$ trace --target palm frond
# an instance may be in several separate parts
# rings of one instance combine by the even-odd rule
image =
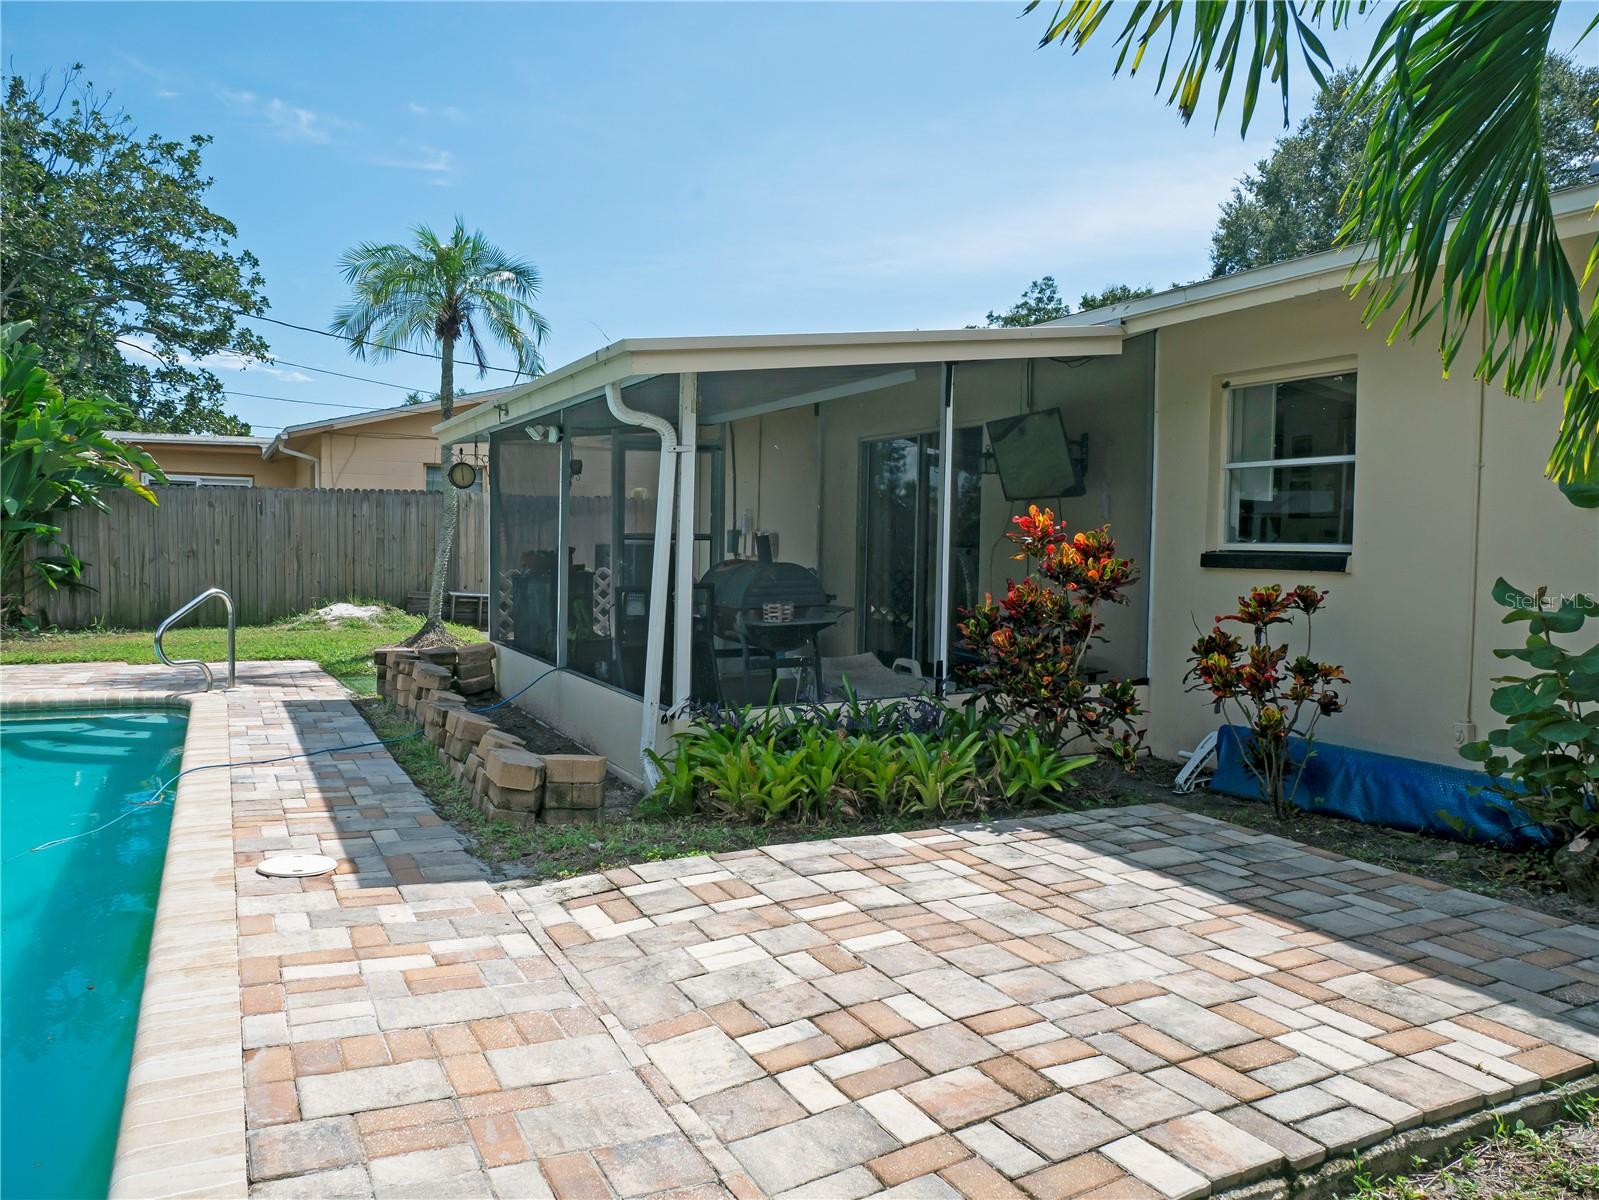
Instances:
[[[1185,125],[1197,113],[1208,76],[1217,75],[1216,125],[1220,124],[1240,66],[1244,69],[1240,103],[1240,133],[1247,131],[1257,106],[1263,79],[1269,79],[1280,94],[1284,126],[1289,123],[1290,65],[1296,53],[1319,88],[1325,86],[1334,64],[1313,26],[1325,19],[1335,29],[1347,24],[1353,12],[1364,12],[1370,0],[1133,0],[1115,43],[1117,50],[1113,73],[1136,75],[1152,45],[1163,37],[1155,90],[1168,87],[1167,104],[1176,106]],[[1075,54],[1095,34],[1111,11],[1115,0],[1057,0],[1054,14],[1038,45],[1069,44]],[[1036,10],[1043,0],[1029,0],[1025,12]]]
[[[1540,92],[1558,4],[1555,0],[1439,5],[1420,0],[1404,0],[1387,12],[1352,102],[1374,114],[1363,177],[1353,191],[1346,237],[1363,230],[1365,251],[1352,277],[1352,291],[1365,294],[1364,320],[1390,320],[1389,337],[1415,336],[1436,320],[1442,364],[1446,375],[1471,337],[1482,337],[1473,372],[1519,398],[1536,398],[1557,376],[1566,389],[1565,420],[1548,469],[1562,481],[1585,476],[1599,465],[1593,446],[1599,434],[1593,303],[1585,311],[1579,283],[1556,229],[1540,129]]]
[[[1371,240],[1351,279],[1351,291],[1365,294],[1364,320],[1389,320],[1389,338],[1415,337],[1435,320],[1445,374],[1478,329],[1483,334],[1474,372],[1518,397],[1534,398],[1557,377],[1565,389],[1564,422],[1549,462],[1549,473],[1562,481],[1599,478],[1599,298],[1582,301],[1581,290],[1594,268],[1580,281],[1558,239],[1540,130],[1540,92],[1558,0],[1399,1],[1387,8],[1350,103],[1373,117],[1364,170],[1348,192],[1345,240]],[[1218,123],[1234,90],[1240,95],[1241,127],[1247,130],[1265,80],[1275,84],[1288,119],[1288,66],[1295,50],[1319,85],[1331,64],[1314,26],[1340,27],[1367,10],[1371,0],[1131,0],[1116,42],[1115,72],[1136,73],[1152,45],[1160,56],[1157,82],[1186,123],[1197,112],[1208,78],[1216,77]],[[1114,0],[1059,0],[1041,42],[1082,47],[1106,21]]]
[[[341,272],[351,287],[352,298],[336,312],[331,328],[350,340],[350,351],[358,356],[388,357],[400,349],[437,348],[442,341],[459,339],[481,375],[490,367],[491,343],[502,343],[515,357],[517,370],[532,374],[543,368],[537,349],[549,332],[546,320],[534,305],[542,284],[540,273],[531,263],[512,257],[457,215],[446,237],[424,224],[413,228],[411,244],[364,242],[347,251],[340,261]]]

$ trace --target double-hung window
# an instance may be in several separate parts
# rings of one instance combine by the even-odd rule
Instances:
[[[1224,472],[1224,549],[1267,547],[1279,550],[1352,550],[1355,455],[1356,373],[1350,372],[1226,388],[1227,450]]]

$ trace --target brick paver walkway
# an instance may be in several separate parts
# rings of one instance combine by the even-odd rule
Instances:
[[[233,770],[250,1180],[253,1196],[742,1197],[1187,1197],[1310,1166],[1393,1134],[1592,1072],[1599,1055],[1599,932],[1158,805],[655,862],[535,888],[497,891],[383,750]],[[229,695],[236,760],[370,740],[370,731],[333,683],[304,665],[278,665]],[[327,851],[344,863],[334,878],[268,881],[252,869],[265,853],[289,849]],[[156,686],[127,667],[94,685]]]

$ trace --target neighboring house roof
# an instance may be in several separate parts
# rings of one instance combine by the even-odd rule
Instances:
[[[1035,328],[1075,328],[1119,325],[1129,334],[1323,291],[1340,289],[1349,283],[1350,269],[1360,262],[1366,246],[1352,246],[1333,249],[1174,288],[1137,299],[1074,314]],[[1554,192],[1551,200],[1558,234],[1562,239],[1599,232],[1599,225],[1592,217],[1599,200],[1599,184],[1586,184]]]
[[[274,438],[266,440],[262,456],[269,459],[282,448],[286,441],[308,434],[341,431],[345,429],[402,417],[416,416],[439,411],[440,403],[435,399],[414,404],[406,404],[318,420],[285,427]],[[457,396],[454,403],[457,409],[469,409],[511,388]]]
[[[225,450],[249,449],[257,451],[263,459],[271,460],[283,448],[285,442],[303,435],[337,431],[403,417],[422,415],[440,410],[436,400],[353,413],[285,427],[274,437],[263,437],[201,433],[157,433],[137,431],[116,431],[109,434],[115,440],[151,445],[168,445]],[[513,386],[457,396],[455,403],[457,410],[466,410],[520,388]]]

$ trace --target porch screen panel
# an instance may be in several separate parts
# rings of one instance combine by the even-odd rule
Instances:
[[[569,576],[567,665],[576,672],[640,696],[645,672],[660,459],[659,436],[648,430],[619,424],[600,400],[573,408],[567,418],[570,455],[567,561]],[[633,388],[624,389],[624,399],[633,407],[646,408],[644,385],[636,397]]]
[[[1032,504],[1051,508],[1072,531],[1109,525],[1120,555],[1134,559],[1140,579],[1127,592],[1129,604],[1102,608],[1103,641],[1091,648],[1087,661],[1091,676],[1138,679],[1146,675],[1153,431],[1153,333],[1126,340],[1121,355],[1096,358],[959,364],[955,369],[955,457],[951,563],[952,655],[957,674],[973,660],[954,627],[961,613],[988,594],[1002,598],[1008,582],[1027,570],[1008,536],[1014,518]],[[995,437],[1003,439],[1007,431],[1020,432],[1028,442],[995,450]],[[1053,488],[1055,494],[1030,494],[1038,487]],[[1048,445],[1048,459],[1041,459],[1035,448]]]
[[[491,510],[491,627],[493,640],[550,663],[555,663],[557,629],[556,573],[559,555],[560,446],[530,439],[520,427],[491,436],[490,502]]]

